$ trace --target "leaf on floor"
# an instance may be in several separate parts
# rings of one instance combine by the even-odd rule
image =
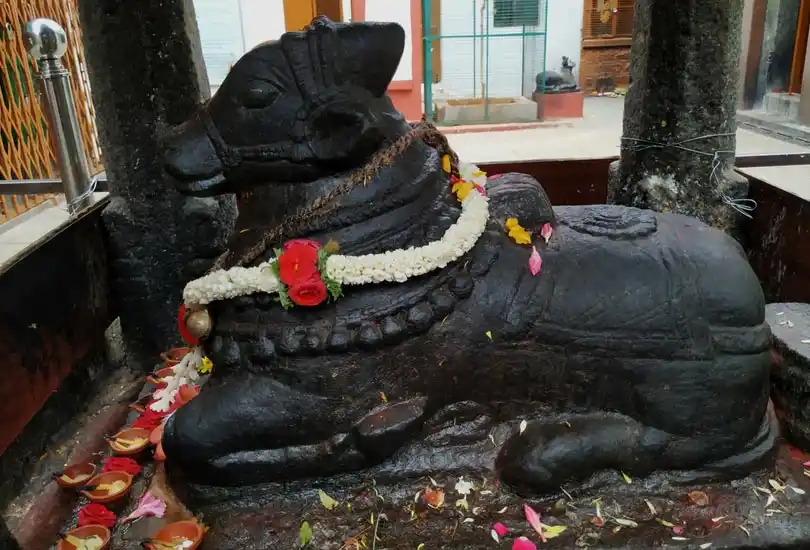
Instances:
[[[333,510],[338,504],[338,502],[322,490],[318,489],[318,494],[320,501],[324,508],[328,510]]]
[[[304,547],[308,545],[311,541],[313,537],[313,533],[312,529],[310,525],[307,521],[303,521],[301,525],[299,531],[299,546]]]

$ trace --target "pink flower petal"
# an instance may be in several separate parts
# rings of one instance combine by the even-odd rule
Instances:
[[[474,184],[474,189],[480,193],[481,195],[486,197],[487,195],[485,188],[481,186],[476,184],[475,186]]]
[[[527,504],[524,504],[524,511],[526,519],[533,529],[537,532],[540,537],[542,542],[547,542],[543,532],[539,514]]]
[[[498,522],[500,523],[495,523],[492,527],[492,528],[498,535],[502,537],[503,536],[509,531],[508,527],[504,525],[505,524]]]
[[[545,241],[547,245],[553,233],[553,229],[550,223],[545,223],[542,227],[540,233],[541,236]]]
[[[166,503],[152,494],[153,493],[147,491],[142,497],[138,504],[137,508],[129,515],[123,519],[123,522],[133,521],[134,520],[143,517],[153,517],[162,518],[166,509]]]
[[[529,266],[529,270],[533,276],[535,276],[540,273],[542,266],[542,260],[536,247],[533,246],[528,265]]]
[[[495,180],[500,178],[503,177],[503,174],[493,174],[488,176],[488,180]]]
[[[683,535],[684,531],[684,527],[681,525],[676,525],[672,527],[672,530],[675,535]]]
[[[537,547],[532,541],[525,537],[520,537],[515,539],[511,550],[537,550]]]
[[[803,463],[803,466],[806,467],[810,468],[810,461],[807,461]]]

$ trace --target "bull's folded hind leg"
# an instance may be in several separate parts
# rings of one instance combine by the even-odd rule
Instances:
[[[646,427],[636,420],[622,414],[601,412],[570,416],[530,423],[524,433],[512,436],[502,449],[497,461],[497,467],[502,480],[522,492],[548,493],[558,491],[561,486],[570,482],[584,483],[605,472],[624,472],[632,476],[646,476],[658,470],[668,470],[671,482],[686,483],[723,480],[741,477],[769,463],[778,435],[778,425],[770,408],[764,418],[757,434],[737,452],[718,461],[701,463],[701,458],[712,444],[710,438],[674,436],[656,428]]]
[[[622,471],[637,475],[646,475],[655,469],[654,458],[664,451],[670,439],[666,433],[645,427],[630,417],[615,413],[595,412],[589,414],[561,416],[552,420],[543,420],[530,423],[524,433],[512,437],[503,447],[496,463],[501,479],[519,491],[547,493],[559,490],[560,486],[569,481],[585,481],[594,474],[605,470]]]

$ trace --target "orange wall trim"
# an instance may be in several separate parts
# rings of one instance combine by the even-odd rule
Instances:
[[[410,38],[412,42],[412,78],[408,80],[398,80],[391,83],[388,89],[388,94],[397,109],[410,121],[420,120],[423,114],[422,97],[423,54],[422,33],[422,11],[421,0],[409,0],[411,7],[411,21]],[[364,21],[366,12],[366,0],[351,0],[353,21]]]

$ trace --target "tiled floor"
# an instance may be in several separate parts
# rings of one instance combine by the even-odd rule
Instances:
[[[0,225],[0,268],[15,257],[29,246],[66,223],[70,219],[63,199],[59,204],[38,210],[34,215],[9,229],[5,230]],[[101,199],[107,193],[96,193],[95,201]]]
[[[623,98],[586,98],[584,119],[568,122],[557,122],[523,130],[460,133],[448,134],[448,140],[463,159],[473,162],[501,162],[542,159],[577,159],[610,157],[619,155],[622,130]],[[0,265],[7,262],[24,249],[69,219],[63,205],[45,210],[4,233],[0,225]],[[744,172],[810,201],[810,166],[789,167],[761,168],[746,169]],[[746,130],[742,129],[737,132],[737,154],[810,152],[810,149]]]

